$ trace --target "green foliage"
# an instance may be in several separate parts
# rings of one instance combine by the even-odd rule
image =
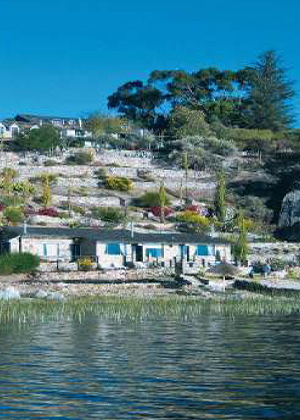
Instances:
[[[120,114],[128,119],[141,124],[143,127],[152,128],[155,123],[156,117],[156,110],[164,101],[164,94],[158,89],[149,83],[145,84],[141,81],[132,81],[126,83],[117,89],[118,90],[108,97],[108,108],[117,110]]]
[[[93,160],[93,156],[91,153],[87,152],[78,152],[73,155],[69,156],[66,160],[66,163],[72,165],[89,165],[91,164]]]
[[[44,125],[39,128],[31,129],[28,134],[21,134],[16,138],[15,143],[18,148],[22,150],[34,150],[43,152],[50,150],[54,148],[60,144],[60,137],[58,132],[56,128],[51,125]]]
[[[0,256],[0,275],[6,275],[22,273],[29,273],[37,269],[40,264],[40,260],[38,256],[33,255],[29,253],[13,253],[11,254],[4,254]]]
[[[79,269],[85,271],[90,271],[92,268],[93,261],[92,260],[90,257],[82,257],[77,260],[78,266]]]
[[[203,112],[189,109],[181,106],[174,109],[175,110],[171,113],[170,122],[170,132],[174,138],[183,138],[189,136],[196,136],[194,135],[203,136],[209,136],[211,133],[209,127],[209,125],[205,122],[205,118]]]
[[[44,162],[44,166],[48,167],[53,166],[57,166],[58,164],[58,162],[54,160],[49,159]]]
[[[107,177],[107,172],[105,168],[100,168],[98,169],[94,172],[94,175],[100,180],[105,180]]]
[[[99,219],[106,222],[115,223],[119,223],[123,221],[125,217],[124,212],[119,209],[120,208],[106,207],[95,207],[91,209],[92,215],[94,218]]]
[[[161,213],[160,215],[160,219],[161,223],[164,223],[165,221],[165,210],[167,198],[166,192],[166,188],[164,182],[162,182],[160,186],[158,196],[159,194],[159,205]]]
[[[157,192],[148,191],[141,196],[133,200],[134,204],[138,207],[148,208],[151,207],[160,207],[160,200],[159,193]],[[166,194],[165,201],[165,206],[170,206],[171,202],[168,196]]]
[[[52,197],[51,195],[50,184],[49,174],[44,174],[42,177],[42,203],[45,208],[49,207],[51,203]]]
[[[15,178],[19,175],[19,172],[15,169],[8,167],[3,168],[3,169],[1,174],[3,178],[9,178],[11,180]]]
[[[292,121],[290,100],[294,97],[295,93],[292,87],[292,83],[287,79],[286,70],[282,67],[280,58],[275,51],[270,50],[265,52],[258,57],[258,59],[254,65],[245,69],[246,79],[249,93],[246,101],[247,109],[245,116],[248,127],[252,128],[267,129],[275,131],[279,131],[289,127]]]
[[[189,210],[179,213],[176,217],[176,221],[184,224],[190,229],[197,232],[206,232],[210,229],[211,222],[209,219],[194,212]]]
[[[24,221],[24,214],[21,208],[15,207],[7,207],[3,212],[3,216],[6,221],[12,225],[17,225]]]
[[[0,186],[4,191],[6,195],[10,195],[12,191],[12,183],[15,177],[16,178],[18,175],[18,171],[15,170],[15,169],[7,167],[5,167],[2,172],[2,174],[1,172],[2,178]]]
[[[243,209],[244,216],[249,219],[253,219],[259,225],[264,225],[271,223],[273,216],[273,211],[266,206],[263,199],[251,195],[247,195],[243,197],[234,196],[234,201],[237,206]]]
[[[96,138],[100,138],[106,134],[117,134],[123,132],[123,127],[126,122],[125,120],[117,117],[110,117],[99,114],[91,114],[86,122],[86,128],[93,133]]]
[[[129,179],[125,177],[111,176],[106,179],[105,185],[107,189],[120,191],[124,192],[128,192],[132,190],[133,188],[133,182]]]
[[[218,175],[218,182],[216,191],[215,196],[215,200],[214,205],[215,209],[215,213],[220,223],[223,224],[225,223],[226,212],[225,199],[225,175],[223,169]]]
[[[243,213],[241,210],[238,214],[238,219],[237,223],[239,231],[239,235],[236,243],[233,248],[233,253],[236,260],[237,261],[242,263],[246,262],[249,251],[248,241],[247,236],[247,229]]]

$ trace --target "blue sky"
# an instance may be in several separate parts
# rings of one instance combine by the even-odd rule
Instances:
[[[296,91],[300,90],[300,56],[298,52],[298,45],[300,38],[300,2],[296,0],[205,0],[154,0],[150,2],[138,0],[0,0],[0,119],[23,112],[69,116],[85,116],[94,111],[106,112],[107,96],[126,81],[146,78],[150,70],[181,68],[195,70],[208,66],[215,66],[225,69],[238,69],[254,61],[257,55],[267,49],[276,49],[282,56],[291,78],[296,81]],[[300,108],[297,104],[299,95],[296,102],[296,118],[300,126]]]

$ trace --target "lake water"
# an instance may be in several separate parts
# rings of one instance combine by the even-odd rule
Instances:
[[[300,320],[298,316],[241,316],[233,318],[222,315],[205,315],[187,319],[178,317],[146,320],[111,319],[91,314],[80,320],[71,317],[45,322],[0,324],[0,419],[103,419],[107,420],[134,419],[281,419],[300,419]]]

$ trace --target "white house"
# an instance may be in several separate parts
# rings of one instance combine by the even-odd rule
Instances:
[[[183,233],[146,233],[132,232],[128,230],[86,229],[78,229],[43,227],[29,227],[25,230],[21,227],[7,227],[2,229],[0,243],[2,251],[15,252],[28,252],[39,255],[42,260],[56,260],[73,261],[82,256],[90,257],[97,262],[98,266],[104,268],[142,265],[146,267],[152,265],[170,268],[174,268],[180,264],[182,268],[193,269],[197,272],[200,268],[216,264],[218,261],[231,261],[231,245],[226,241],[204,235]]]

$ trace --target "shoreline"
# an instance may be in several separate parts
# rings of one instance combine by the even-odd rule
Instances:
[[[203,300],[218,298],[226,296],[231,296],[237,299],[244,299],[248,297],[267,296],[272,298],[281,297],[300,297],[300,282],[292,280],[266,280],[256,281],[244,279],[237,279],[224,282],[214,278],[206,279],[206,282],[193,276],[184,276],[179,280],[169,276],[157,278],[121,279],[103,279],[99,280],[86,278],[76,280],[72,278],[57,279],[55,276],[42,279],[38,276],[20,274],[0,278],[0,301],[4,299],[9,300],[24,298],[38,298],[61,301],[69,299],[86,297],[91,298],[112,297],[153,299],[163,297],[192,297],[196,299]]]

